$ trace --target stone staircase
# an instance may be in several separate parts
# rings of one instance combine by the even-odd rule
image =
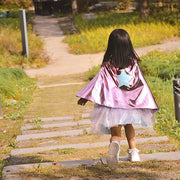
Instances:
[[[63,117],[40,118],[34,119],[28,119],[24,120],[24,126],[21,127],[21,135],[17,136],[17,147],[11,151],[11,155],[8,166],[4,167],[3,172],[4,180],[9,179],[16,179],[17,176],[20,180],[18,173],[20,171],[28,168],[37,167],[40,165],[43,167],[55,165],[59,165],[67,167],[77,167],[83,165],[88,167],[93,166],[97,164],[106,164],[106,155],[108,150],[109,140],[110,135],[106,135],[96,136],[90,133],[90,125],[89,114],[83,114],[82,117],[77,120],[73,116]],[[166,136],[158,136],[154,130],[135,126],[136,132],[136,141],[138,149],[140,149],[140,156],[142,161],[153,160],[176,160],[180,159],[180,153],[173,144],[171,144]],[[67,152],[67,154],[79,150],[83,150],[88,153],[79,157],[73,156],[72,160],[70,157],[62,159],[59,153],[57,157],[57,152]],[[122,151],[120,154],[120,161],[128,161],[126,152],[127,146],[127,142],[124,135],[122,136],[121,147]],[[102,150],[104,157],[100,156]],[[96,158],[91,159],[92,156]],[[91,151],[90,155],[87,154]]]

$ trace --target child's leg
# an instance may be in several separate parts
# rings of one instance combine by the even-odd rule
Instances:
[[[125,131],[129,146],[129,149],[127,151],[129,154],[129,160],[133,162],[135,162],[140,161],[139,152],[138,154],[139,150],[137,148],[136,150],[135,137],[135,132],[133,127],[132,124],[128,124],[123,127],[125,127]]]
[[[135,139],[135,131],[132,125],[133,124],[128,124],[124,126],[127,140],[129,145],[129,148],[132,149],[136,148]]]
[[[116,169],[118,166],[119,157],[120,149],[121,132],[121,127],[123,126],[118,125],[120,126],[111,128],[111,135],[109,149],[108,155],[106,159],[107,161],[107,163],[110,169]]]
[[[121,130],[122,126],[120,125],[117,127],[112,127],[111,130],[111,135],[110,142],[114,141],[118,141],[120,144],[121,136]]]

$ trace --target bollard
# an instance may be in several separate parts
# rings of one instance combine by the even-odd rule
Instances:
[[[174,95],[174,99],[175,111],[175,117],[178,122],[180,122],[180,78],[176,79],[174,79],[173,82]]]
[[[19,10],[20,18],[21,33],[22,41],[22,46],[23,48],[22,55],[26,55],[27,59],[29,56],[29,50],[28,45],[27,30],[27,25],[26,18],[26,14],[25,10]]]

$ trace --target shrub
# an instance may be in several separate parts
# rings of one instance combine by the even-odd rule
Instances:
[[[28,66],[33,67],[35,68],[44,66],[48,61],[49,60],[47,56],[45,54],[43,50],[43,43],[40,37],[35,36],[37,35],[32,31],[32,28],[30,24],[28,26],[28,36],[29,54],[29,58],[27,58],[21,55],[22,51],[21,35],[19,18],[1,18],[0,21],[0,56],[1,60],[0,65],[1,69],[3,67]],[[28,19],[31,20],[31,17]]]
[[[144,75],[149,76],[159,77],[164,80],[169,79],[180,77],[180,51],[175,51],[169,54],[170,53],[164,52],[160,52],[154,51],[149,53],[145,56],[141,57],[142,61],[142,63],[140,64],[142,71]]]
[[[31,83],[32,85],[32,80],[29,79],[26,74],[23,70],[16,68],[1,68],[0,71],[0,83],[1,95],[3,100],[6,99],[15,99],[17,100],[23,98],[21,97],[25,95],[26,90],[25,87],[30,85]]]
[[[31,6],[32,4],[32,0],[3,0],[2,2],[5,7],[10,8],[27,8]]]

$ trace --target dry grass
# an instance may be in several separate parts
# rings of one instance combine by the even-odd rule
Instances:
[[[50,77],[46,76],[42,76],[38,77],[38,84],[41,85],[49,85],[53,84],[66,83],[81,82],[87,81],[87,73],[82,73],[78,74],[67,75],[61,76],[54,76]]]
[[[110,171],[110,169],[106,166],[108,165],[97,165],[92,167],[80,166],[82,167],[72,168],[67,168],[55,165],[56,166],[44,167],[46,168],[41,167],[29,169],[20,173],[22,176],[27,178],[36,177],[44,180],[55,179],[74,179],[81,180],[79,179],[94,180],[104,180],[113,179],[140,180],[145,180],[149,179],[154,180],[175,179],[178,179],[180,176],[180,162],[178,161],[162,161],[164,162],[158,161],[149,161],[145,162],[133,163],[128,162],[120,163],[118,168],[114,171]]]
[[[65,116],[71,116],[80,117],[82,113],[88,111],[92,109],[93,105],[92,103],[88,103],[86,107],[82,107],[77,105],[77,102],[78,98],[76,97],[76,93],[84,86],[82,85],[72,85],[68,86],[64,86],[48,88],[38,89],[35,94],[33,103],[32,104],[31,103],[28,111],[26,114],[26,118],[50,117]]]

